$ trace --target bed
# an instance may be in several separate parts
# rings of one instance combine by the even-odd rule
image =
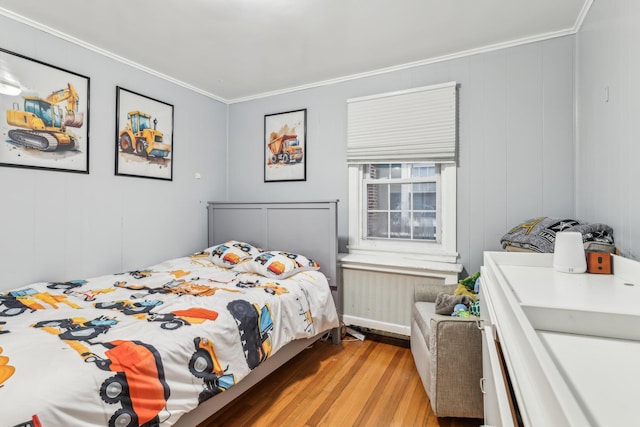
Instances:
[[[192,426],[200,423],[316,340],[331,335],[337,342],[338,315],[334,299],[337,293],[336,254],[336,202],[290,203],[212,203],[208,204],[209,245],[201,251],[133,271],[62,282],[42,282],[0,293],[0,416],[3,426],[48,426],[71,425],[96,426]]]

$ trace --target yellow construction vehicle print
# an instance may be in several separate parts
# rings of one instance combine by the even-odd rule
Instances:
[[[54,309],[58,309],[58,304],[64,304],[75,309],[80,307],[78,305],[68,300],[66,295],[53,295],[47,292],[39,292],[32,288],[24,288],[24,289],[0,293],[0,306],[6,307],[0,311],[0,316],[10,317],[18,315],[28,310],[32,312],[39,310],[45,310],[47,305]]]
[[[148,270],[132,270],[134,271],[130,271],[127,273],[136,279],[141,279],[149,277],[153,276],[152,275],[152,271]]]
[[[74,280],[66,282],[52,282],[47,285],[47,288],[57,290],[62,290],[64,294],[83,299],[88,302],[96,300],[97,295],[110,293],[116,290],[113,288],[108,288],[84,290],[77,289],[88,283],[84,280]]]
[[[152,288],[143,285],[129,284],[125,281],[116,282],[113,286],[117,287],[124,288],[136,291],[146,291],[146,294],[136,294],[132,297],[139,298],[147,295],[160,294],[188,295],[197,296],[209,296],[214,295],[217,291],[236,292],[240,292],[240,290],[217,287],[212,287],[185,280],[173,280],[156,288]]]
[[[226,390],[235,384],[235,375],[226,373],[229,368],[223,369],[220,363],[212,341],[204,337],[196,337],[194,340],[195,351],[190,359],[189,366],[190,371],[195,377],[203,379],[203,389],[199,395],[199,404],[221,392]]]
[[[121,151],[127,153],[133,153],[143,157],[155,157],[164,158],[168,157],[171,152],[171,145],[164,142],[164,136],[162,132],[157,129],[157,118],[153,120],[153,130],[151,124],[151,115],[141,111],[136,110],[128,113],[125,128],[119,132],[119,146]]]
[[[171,274],[177,279],[179,279],[190,274],[190,271],[178,270],[173,270],[175,271],[170,271],[170,275]]]
[[[263,284],[260,283],[260,279],[258,279],[254,282],[246,281],[239,281],[235,284],[238,288],[251,289],[263,289],[267,293],[273,295],[281,295],[289,292],[287,288],[281,286],[276,283],[270,282]]]
[[[308,291],[304,288],[302,288],[303,297],[295,297],[299,305],[299,309],[298,314],[302,317],[305,324],[305,331],[315,333],[313,322],[313,319],[310,308]]]
[[[6,381],[15,373],[15,367],[8,364],[9,362],[9,357],[2,355],[3,351],[3,347],[0,347],[0,389]]]
[[[35,96],[24,96],[23,110],[19,109],[18,103],[13,103],[13,109],[6,110],[6,119],[8,124],[14,127],[7,132],[12,143],[29,148],[48,152],[62,150],[71,150],[76,149],[78,142],[78,136],[67,128],[70,127],[79,128],[83,126],[84,113],[78,111],[79,97],[72,84],[68,83],[66,88],[53,91],[46,99]],[[64,111],[58,104],[66,101],[67,105]]]

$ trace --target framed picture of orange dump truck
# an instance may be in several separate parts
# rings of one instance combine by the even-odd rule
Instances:
[[[306,181],[306,109],[281,113],[265,115],[264,124],[264,182],[288,181]]]
[[[139,177],[172,181],[173,162],[174,158],[173,129],[173,105],[152,98],[117,86],[116,91],[116,131],[115,144],[116,154],[115,175]]]
[[[5,50],[0,48],[0,166],[6,166],[81,173],[89,173],[89,78],[77,73]]]

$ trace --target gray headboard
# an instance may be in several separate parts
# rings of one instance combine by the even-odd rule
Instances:
[[[208,242],[210,246],[233,239],[246,242],[267,250],[280,250],[298,253],[310,257],[319,263],[322,271],[329,279],[336,302],[338,285],[337,262],[338,243],[337,238],[337,200],[326,202],[291,202],[261,203],[239,202],[209,202],[207,207],[208,211]]]

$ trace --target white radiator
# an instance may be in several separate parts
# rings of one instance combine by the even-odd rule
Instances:
[[[424,271],[408,272],[385,272],[378,268],[349,268],[344,262],[342,266],[343,314],[343,320],[346,325],[353,325],[403,335],[410,336],[411,314],[414,301],[414,293],[417,288],[428,284],[455,283],[457,279],[457,274],[450,277],[434,277],[426,276]]]

